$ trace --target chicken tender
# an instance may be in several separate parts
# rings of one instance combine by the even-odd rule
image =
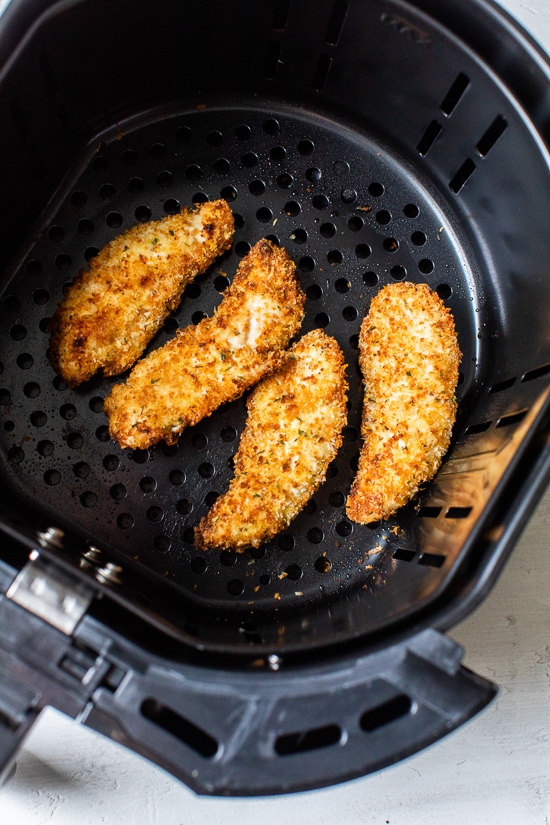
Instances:
[[[305,296],[299,285],[294,264],[286,252],[267,240],[260,240],[240,263],[232,284],[225,292],[221,303],[212,317],[179,331],[173,339],[137,364],[124,384],[115,385],[105,402],[111,436],[123,447],[146,448],[162,440],[169,444],[174,444],[185,427],[195,424],[226,402],[233,400],[279,365],[292,336],[298,332],[303,318]]]
[[[384,287],[372,300],[369,312],[362,324],[359,341],[359,361],[364,379],[364,397],[361,434],[364,440],[357,474],[345,507],[350,520],[366,524],[389,517],[418,491],[420,485],[434,477],[450,444],[451,432],[456,416],[456,391],[460,353],[452,315],[437,295],[426,285],[401,282]]]
[[[185,286],[214,262],[232,243],[234,228],[232,212],[224,199],[181,210],[179,214],[135,226],[112,241],[93,258],[88,270],[80,272],[52,318],[49,358],[54,368],[71,387],[86,381],[101,369],[106,376],[118,375],[134,364],[170,312],[178,306]]]
[[[235,474],[227,492],[219,497],[195,530],[195,542],[198,548],[232,549],[240,553],[247,547],[257,547],[284,529],[302,509],[324,480],[329,463],[333,460],[342,442],[341,433],[346,421],[347,382],[343,355],[337,342],[318,328],[307,334],[288,351],[279,370],[264,379],[253,391],[248,400],[248,419],[234,460]]]

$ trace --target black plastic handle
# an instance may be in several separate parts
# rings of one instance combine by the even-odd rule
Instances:
[[[211,660],[205,666],[157,657],[86,615],[71,638],[8,599],[0,596],[0,774],[6,774],[23,740],[42,708],[48,704],[149,758],[201,794],[237,796],[285,793],[327,786],[367,774],[421,750],[471,718],[496,695],[496,686],[461,666],[463,650],[441,633],[430,629],[376,652],[327,657],[326,663],[288,664],[273,655],[258,659],[246,669],[228,669]]]
[[[177,670],[156,666],[128,673],[115,691],[100,686],[80,721],[136,751],[175,775],[200,794],[239,796],[285,793],[323,787],[367,774],[423,749],[472,717],[496,695],[496,686],[461,667],[462,648],[435,631],[429,630],[406,642],[336,666],[293,667],[288,670],[272,656],[273,670],[243,673],[178,666]]]
[[[17,753],[38,715],[36,708],[38,696],[35,690],[6,670],[0,657],[0,787],[9,776]]]

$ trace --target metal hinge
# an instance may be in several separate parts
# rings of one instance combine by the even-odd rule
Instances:
[[[62,569],[47,559],[40,556],[36,549],[30,555],[29,561],[16,577],[6,593],[7,597],[19,605],[50,624],[67,635],[71,635],[86,612],[94,595],[94,590],[69,572]]]

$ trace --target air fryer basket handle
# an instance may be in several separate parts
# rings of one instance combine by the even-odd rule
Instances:
[[[99,688],[81,721],[145,756],[178,777],[198,793],[235,796],[285,793],[321,787],[367,774],[423,749],[472,717],[495,696],[496,686],[472,673],[460,664],[462,650],[453,642],[431,629],[406,642],[341,666],[287,668],[269,672],[200,671],[179,667],[177,671],[156,668],[128,674],[115,692]]]

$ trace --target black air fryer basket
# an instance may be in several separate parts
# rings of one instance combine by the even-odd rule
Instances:
[[[221,0],[199,3],[170,0],[13,0],[0,22],[0,362],[0,450],[2,555],[0,566],[0,763],[7,768],[40,709],[49,704],[147,756],[203,794],[264,794],[318,787],[374,771],[433,742],[480,710],[495,694],[494,686],[463,668],[459,646],[442,635],[485,597],[548,480],[550,464],[550,174],[550,72],[547,60],[528,37],[490,0]],[[346,356],[350,389],[345,441],[320,490],[285,532],[256,551],[198,553],[192,529],[227,485],[245,414],[245,398],[229,404],[183,434],[177,446],[122,451],[109,437],[102,403],[114,380],[99,377],[72,391],[56,376],[47,359],[49,320],[70,281],[108,241],[135,224],[175,213],[184,205],[220,197],[229,200],[237,221],[234,247],[186,290],[180,307],[149,346],[161,346],[180,328],[213,313],[244,254],[263,236],[285,247],[295,261],[307,301],[303,333],[320,326],[337,338]],[[347,520],[344,505],[358,461],[362,387],[357,362],[358,327],[379,287],[403,279],[428,283],[453,311],[463,352],[453,444],[435,480],[389,521],[361,527]]]

